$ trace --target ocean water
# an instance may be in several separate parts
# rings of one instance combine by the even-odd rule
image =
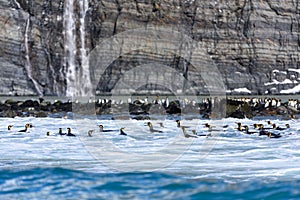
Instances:
[[[82,117],[76,119],[52,118],[16,118],[12,119],[0,118],[0,199],[7,199],[273,199],[300,199],[300,149],[299,120],[280,121],[272,118],[272,122],[283,128],[287,122],[292,128],[281,131],[271,131],[282,134],[280,138],[270,138],[256,134],[248,135],[236,131],[236,121],[252,128],[252,123],[263,123],[267,127],[266,118],[249,119],[239,120],[231,118],[220,120],[181,119],[181,124],[188,127],[187,132],[191,134],[191,129],[196,129],[198,134],[205,134],[209,133],[203,124],[208,123],[213,124],[215,131],[211,132],[212,136],[203,136],[196,138],[185,138],[181,129],[176,127],[175,119],[170,118],[155,120],[111,120]],[[69,126],[77,137],[68,137],[57,134],[60,127],[65,131]],[[151,133],[145,124],[149,121],[153,123],[154,128],[164,132]],[[19,133],[26,123],[31,123],[35,126],[26,133]],[[99,133],[97,128],[98,124],[103,124],[104,128],[112,132]],[[120,127],[125,127],[126,136],[119,135]],[[87,130],[95,129],[92,137],[88,137]],[[6,130],[9,124],[14,125],[11,131]],[[159,122],[163,122],[164,127],[159,127]],[[229,125],[225,130],[222,125]],[[50,136],[45,135],[49,130]]]

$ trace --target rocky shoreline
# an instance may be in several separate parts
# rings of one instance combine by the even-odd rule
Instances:
[[[198,102],[186,99],[179,100],[157,99],[153,101],[143,100],[138,98],[132,101],[131,100],[126,102],[107,99],[90,100],[87,102],[83,102],[67,100],[55,100],[52,102],[39,97],[39,99],[17,100],[8,99],[0,102],[0,117],[12,118],[15,117],[63,117],[70,116],[75,113],[85,115],[112,115],[111,119],[116,119],[113,115],[120,115],[124,114],[133,119],[150,119],[149,115],[172,115],[176,116],[191,115],[207,119],[230,117],[235,118],[252,118],[258,116],[272,116],[281,119],[289,119],[296,118],[300,111],[300,102],[294,99],[290,99],[285,102],[281,102],[281,99],[269,98],[232,98],[220,99],[216,97],[214,98],[204,98]]]

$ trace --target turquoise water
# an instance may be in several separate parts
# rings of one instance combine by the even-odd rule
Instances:
[[[161,173],[90,173],[61,168],[35,168],[24,170],[2,170],[0,174],[1,199],[273,199],[300,199],[300,181],[271,181],[265,182],[267,180],[247,181],[236,183],[230,183],[223,180],[211,180],[192,178]]]
[[[79,119],[45,118],[19,118],[9,119],[1,118],[0,123],[0,199],[273,199],[300,199],[300,150],[299,120],[280,121],[273,118],[273,122],[282,127],[288,122],[292,128],[282,131],[272,131],[281,134],[282,138],[274,139],[261,136],[257,134],[249,135],[242,134],[235,129],[237,119],[225,119],[216,121],[202,120],[181,120],[182,124],[188,126],[188,133],[195,128],[199,134],[208,133],[202,124],[207,122],[213,124],[217,128],[222,125],[229,125],[227,129],[214,132],[211,137],[201,137],[194,139],[183,137],[182,130],[178,129],[173,119],[152,120],[154,127],[164,132],[150,134],[145,121],[127,120],[102,120],[85,118]],[[65,131],[67,127],[71,127],[76,137],[61,136],[57,134],[59,126]],[[246,119],[238,121],[250,126],[254,123],[265,123],[266,117],[253,120]],[[27,133],[16,132],[23,128],[25,123],[31,123],[35,126]],[[96,132],[98,124],[103,124],[105,128],[113,132],[103,133]],[[119,136],[119,127],[124,127],[128,136]],[[86,132],[91,129],[96,129],[92,137],[88,137]],[[5,129],[8,124],[14,125],[12,132]],[[163,122],[165,127],[159,127],[158,122]],[[50,131],[50,136],[46,136],[46,131]]]

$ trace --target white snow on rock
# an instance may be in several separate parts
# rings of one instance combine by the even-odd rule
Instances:
[[[233,90],[232,91],[232,92],[241,93],[247,93],[251,94],[251,91],[249,89],[245,88],[237,88]]]
[[[299,93],[300,91],[300,85],[298,85],[293,88],[285,90],[281,90],[280,93],[283,94],[292,94]]]
[[[268,82],[263,84],[266,86],[272,85],[285,84],[294,84],[299,83],[295,80],[293,81],[289,79],[285,79],[284,81],[280,81],[273,79],[272,81],[274,82]]]

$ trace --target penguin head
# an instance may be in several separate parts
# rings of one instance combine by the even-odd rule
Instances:
[[[176,120],[177,123],[177,127],[180,127],[180,120]]]
[[[149,122],[146,124],[150,127],[154,127],[153,126],[151,122]]]
[[[12,130],[10,129],[14,126],[12,125],[8,125],[8,130]]]

